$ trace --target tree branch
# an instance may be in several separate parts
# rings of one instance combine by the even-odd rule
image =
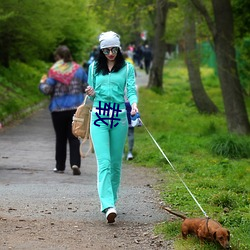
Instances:
[[[190,0],[194,6],[201,14],[205,19],[209,29],[211,32],[213,36],[214,38],[216,34],[216,29],[215,25],[206,8],[204,4],[199,0]]]

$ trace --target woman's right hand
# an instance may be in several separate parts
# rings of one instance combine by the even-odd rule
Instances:
[[[93,88],[90,86],[88,86],[85,91],[88,96],[90,96],[94,97],[95,96],[95,92]]]
[[[43,82],[44,84],[47,79],[47,74],[44,74],[41,79],[40,82],[41,83],[43,84]]]
[[[133,103],[131,106],[131,115],[133,116],[138,112],[139,112],[137,107],[137,103]]]

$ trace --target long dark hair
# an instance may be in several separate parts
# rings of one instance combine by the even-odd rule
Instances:
[[[107,59],[105,55],[103,53],[101,49],[98,57],[96,65],[96,73],[98,74],[100,73],[104,75],[109,74],[109,71],[107,63]],[[125,60],[120,50],[121,49],[118,49],[116,58],[115,59],[115,64],[112,70],[112,72],[117,72],[126,65]]]

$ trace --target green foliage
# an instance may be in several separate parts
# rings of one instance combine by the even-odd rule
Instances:
[[[248,36],[243,39],[239,40],[237,46],[238,44],[237,50],[238,54],[237,55],[237,59],[239,72],[241,84],[243,87],[245,92],[249,97],[250,95],[250,81],[249,83],[250,74],[250,33]]]
[[[11,115],[19,117],[21,112],[22,111],[31,107],[45,99],[45,97],[39,92],[38,88],[38,84],[41,77],[44,72],[47,72],[49,65],[46,64],[40,61],[34,61],[30,67],[26,64],[18,62],[12,62],[8,71],[5,67],[0,67],[0,121],[2,122]]]
[[[229,135],[223,111],[223,106],[221,93],[218,80],[212,69],[205,67],[201,68],[202,78],[207,92],[222,112],[215,115],[202,115],[196,110],[189,87],[187,73],[183,61],[174,60],[169,62],[164,70],[164,92],[160,93],[144,88],[139,89],[140,100],[139,105],[142,121],[155,139],[174,168],[172,168],[148,134],[144,127],[136,128],[135,135],[134,164],[139,166],[156,167],[161,171],[162,182],[158,184],[157,189],[161,191],[161,196],[165,204],[186,214],[190,217],[201,217],[202,213],[195,202],[187,191],[180,178],[184,181],[208,215],[221,223],[230,230],[232,249],[243,250],[250,248],[246,235],[249,230],[249,184],[250,158],[245,158],[245,152],[249,152],[249,136]],[[167,239],[175,239],[175,249],[201,249],[199,241],[195,237],[190,237],[191,243],[178,238],[180,234],[178,227],[181,221],[177,221],[160,224],[156,229],[158,233],[162,232]],[[231,158],[232,152],[230,156],[214,155],[211,149],[211,145],[223,137],[226,141],[231,138],[234,144],[223,147],[237,148],[237,158]],[[203,249],[218,249],[214,243],[206,243]],[[247,105],[249,113],[250,106]]]
[[[232,6],[234,18],[235,28],[235,33],[237,38],[243,38],[248,35],[249,35],[250,17],[250,13],[247,11],[246,10],[250,8],[250,2],[247,0],[232,0]]]
[[[176,238],[176,235],[180,235],[181,222],[179,219],[179,221],[171,223],[166,222],[160,223],[156,226],[155,230],[154,230],[156,234],[163,233],[165,235],[165,239],[167,240],[171,240],[172,238]]]
[[[183,38],[184,26],[184,15],[182,5],[179,1],[179,4],[177,8],[171,8],[168,12],[168,14],[166,26],[165,39],[168,43],[173,44],[175,44]]]
[[[143,42],[140,37],[140,33],[145,30],[148,32],[149,40],[151,40],[154,35],[153,29],[153,25],[155,12],[155,0],[143,0],[139,1],[127,0],[120,1],[112,0],[107,2],[106,0],[96,0],[92,1],[92,6],[94,6],[94,10],[97,15],[98,23],[102,24],[105,30],[113,30],[122,36],[122,45],[124,49],[127,44],[134,42],[138,43]]]
[[[215,194],[211,199],[210,204],[214,206],[221,207],[222,209],[225,208],[233,209],[237,207],[236,200],[234,196],[228,192],[220,192],[219,194]]]
[[[250,158],[250,142],[249,138],[244,138],[234,135],[224,135],[217,137],[217,136],[212,140],[211,145],[211,149],[214,154],[225,157],[238,159],[236,158]]]
[[[75,60],[82,61],[84,57],[88,56],[89,52],[96,42],[96,29],[92,28],[96,25],[95,16],[92,10],[87,8],[90,1],[83,0],[77,1],[65,1],[61,0],[53,1],[36,0],[34,9],[34,1],[30,0],[23,1],[7,0],[0,1],[0,9],[3,16],[0,20],[0,64],[4,65],[8,68],[8,63],[13,59],[17,59],[24,62],[28,62],[39,59],[50,60],[53,52],[58,45],[65,44],[70,48]]]
[[[196,27],[196,32],[197,40],[200,41],[206,40],[211,38],[211,35],[205,22],[204,21],[203,17],[195,9],[192,5],[191,1],[181,0],[177,0],[179,1],[170,1],[177,4],[177,7],[173,8],[170,8],[168,12],[167,22],[166,26],[165,39],[167,43],[176,44],[183,40],[185,32],[185,17],[190,16],[195,19]],[[210,1],[203,1],[210,14],[212,12],[212,8],[211,3]]]

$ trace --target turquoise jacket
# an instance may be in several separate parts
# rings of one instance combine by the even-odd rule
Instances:
[[[93,105],[95,107],[99,107],[99,101],[103,107],[105,103],[109,103],[113,104],[114,103],[119,104],[120,109],[125,109],[125,102],[124,97],[125,89],[126,87],[126,94],[130,104],[137,103],[138,101],[135,81],[135,73],[134,66],[127,62],[126,65],[117,72],[110,72],[109,74],[105,75],[95,73],[95,61],[89,66],[88,77],[88,84],[95,89],[95,97],[90,99],[94,100]]]

